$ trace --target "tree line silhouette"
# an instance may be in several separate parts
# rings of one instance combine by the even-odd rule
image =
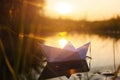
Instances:
[[[76,21],[68,19],[56,19],[44,18],[44,23],[42,23],[42,26],[45,26],[41,28],[43,29],[42,30],[47,32],[48,30],[48,32],[53,31],[59,32],[60,31],[69,31],[67,32],[71,31],[86,32],[97,33],[101,32],[99,33],[107,33],[111,34],[113,33],[117,34],[120,33],[120,17],[119,16],[115,17],[114,17],[108,20],[98,21],[90,21],[82,20]]]

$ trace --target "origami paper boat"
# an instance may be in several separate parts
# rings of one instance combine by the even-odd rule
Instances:
[[[66,75],[64,76],[70,77],[71,73],[70,70],[73,69],[77,72],[85,72],[89,71],[89,70],[86,60],[86,56],[90,43],[90,42],[87,43],[80,47],[76,49],[74,47],[70,42],[68,42],[63,49],[50,46],[44,45],[45,44],[40,44],[41,49],[43,54],[46,58],[48,63],[47,64],[44,70],[43,71],[41,76],[45,78],[43,79],[50,78]]]

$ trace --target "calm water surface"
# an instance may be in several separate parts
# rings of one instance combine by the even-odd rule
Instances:
[[[87,55],[91,57],[92,57],[92,58],[91,62],[90,60],[87,60],[89,64],[90,61],[91,65],[91,70],[94,70],[92,71],[97,70],[99,71],[104,70],[114,70],[116,66],[117,69],[117,67],[120,63],[120,38],[119,40],[115,40],[114,38],[105,37],[101,37],[97,35],[90,35],[86,34],[74,33],[69,34],[65,33],[66,34],[62,35],[59,33],[57,34],[56,34],[52,36],[47,37],[45,40],[45,44],[56,47],[60,47],[58,43],[60,42],[58,41],[62,38],[65,38],[66,40],[71,42],[75,47],[76,48],[77,48],[88,42],[91,42],[91,46],[88,51]]]

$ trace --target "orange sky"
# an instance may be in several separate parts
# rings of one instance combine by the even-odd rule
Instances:
[[[45,15],[53,18],[68,18],[76,20],[86,19],[87,20],[99,20],[108,19],[116,15],[119,15],[120,13],[120,0],[46,0]],[[68,11],[68,13],[64,14],[60,13],[57,9],[56,11],[56,5],[61,2],[66,3],[70,6],[65,6],[67,7],[71,7],[69,8],[72,10]],[[62,6],[64,7],[60,7],[64,9],[66,7]]]

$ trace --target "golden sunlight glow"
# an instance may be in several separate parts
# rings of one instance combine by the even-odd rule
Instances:
[[[67,43],[67,40],[64,38],[63,38],[59,40],[59,44],[62,49]]]
[[[57,3],[54,7],[57,12],[61,14],[65,14],[70,13],[72,9],[70,4],[64,2],[61,2]]]
[[[65,18],[70,19],[77,20],[86,19],[92,21],[97,20],[101,20],[110,19],[110,18],[115,16],[116,15],[120,15],[120,0],[46,0],[46,4],[44,12],[45,16],[53,18],[61,18],[61,17],[65,19]]]

